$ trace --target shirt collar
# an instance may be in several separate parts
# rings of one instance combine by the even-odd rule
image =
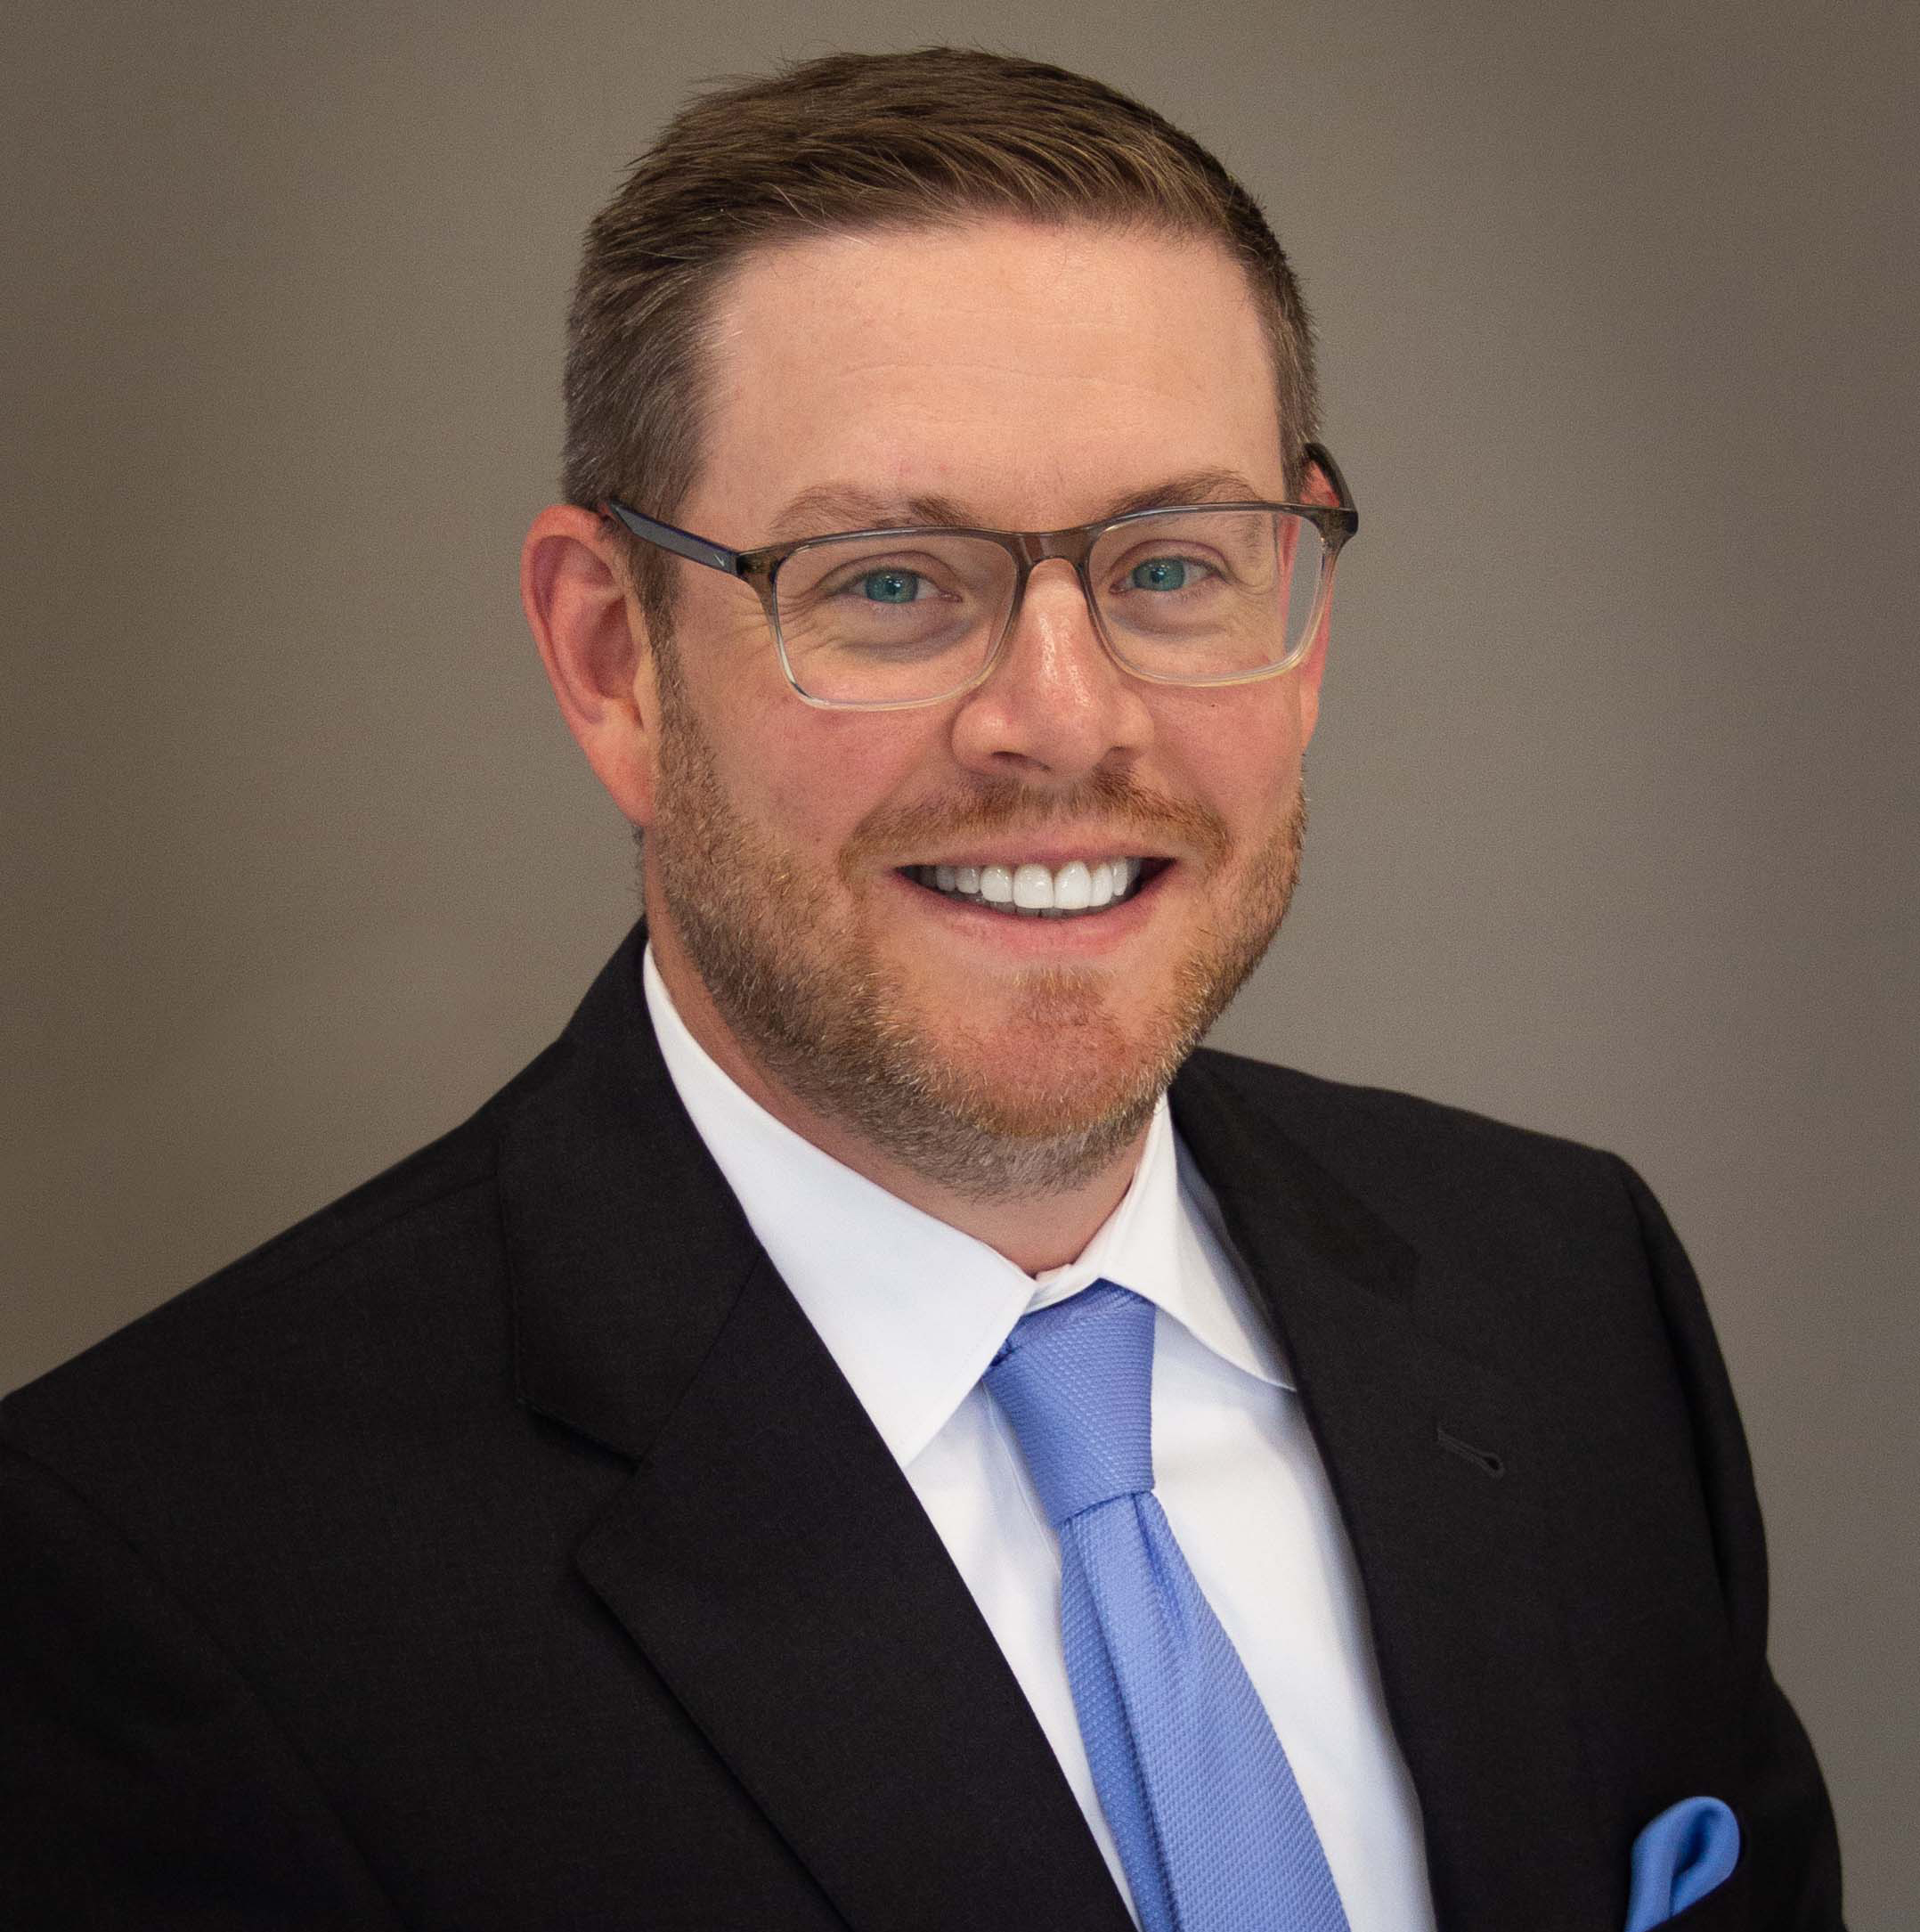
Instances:
[[[679,1097],[765,1250],[901,1466],[908,1465],[943,1427],[983,1374],[1019,1317],[1106,1277],[1151,1300],[1230,1365],[1275,1386],[1289,1386],[1275,1345],[1254,1313],[1210,1195],[1175,1136],[1164,1097],[1154,1112],[1139,1165],[1125,1196],[1075,1260],[1032,1277],[986,1243],[940,1221],[848,1168],[777,1120],[735,1083],[696,1040],[674,1007],[648,947],[642,964],[645,994],[663,1059]]]

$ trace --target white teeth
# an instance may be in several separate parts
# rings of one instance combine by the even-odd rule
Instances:
[[[1013,896],[1015,906],[1022,910],[1036,910],[1052,908],[1054,901],[1054,876],[1047,868],[1037,863],[1025,863],[1017,868],[1013,877]]]
[[[1141,876],[1142,861],[1136,858],[1117,858],[1091,864],[1073,860],[1055,869],[1033,860],[1014,865],[991,864],[980,867],[941,864],[908,867],[906,870],[922,885],[1023,917],[1059,918],[1097,910],[1127,898]]]

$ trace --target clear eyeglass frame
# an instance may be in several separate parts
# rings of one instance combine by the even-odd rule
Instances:
[[[785,681],[796,697],[818,709],[881,711],[916,708],[948,701],[982,684],[997,665],[1018,622],[1031,569],[1041,561],[1062,559],[1074,567],[1096,634],[1111,659],[1128,675],[1153,682],[1192,687],[1236,685],[1282,675],[1303,660],[1326,619],[1338,555],[1358,530],[1358,512],[1344,475],[1326,447],[1312,441],[1303,446],[1304,458],[1323,475],[1338,500],[1334,505],[1288,501],[1216,502],[1147,508],[1081,526],[1045,532],[1010,532],[965,526],[905,526],[832,533],[737,550],[647,515],[615,499],[604,500],[598,509],[639,539],[670,553],[740,580],[753,588],[761,603]],[[868,699],[823,697],[806,689],[790,660],[781,619],[777,583],[781,567],[801,551],[856,540],[893,541],[936,537],[968,538],[997,544],[1009,554],[1017,572],[1000,631],[977,666],[952,687],[922,697]],[[1312,530],[1320,547],[1317,588],[1300,636],[1281,657],[1254,668],[1198,675],[1149,669],[1129,660],[1111,633],[1087,567],[1094,545],[1111,530],[1192,515],[1198,511],[1285,513]]]

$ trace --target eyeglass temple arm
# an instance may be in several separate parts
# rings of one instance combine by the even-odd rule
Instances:
[[[603,512],[612,514],[637,536],[687,559],[732,575],[743,575],[743,554],[639,512],[615,500],[609,499],[602,505]]]
[[[1326,446],[1317,442],[1308,441],[1304,444],[1303,452],[1306,460],[1321,469],[1331,484],[1339,500],[1339,506],[1349,513],[1352,518],[1351,532],[1358,532],[1358,514],[1350,488],[1338,465]]]

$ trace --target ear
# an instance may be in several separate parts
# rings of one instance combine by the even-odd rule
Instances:
[[[1331,607],[1330,599],[1314,637],[1305,656],[1289,676],[1296,681],[1300,713],[1301,743],[1303,749],[1314,734],[1317,721],[1330,631]],[[1302,501],[1337,508],[1343,501],[1342,493],[1316,461],[1308,460],[1303,480]]]
[[[645,827],[652,816],[657,724],[652,659],[636,602],[629,593],[622,554],[601,518],[577,506],[560,504],[548,507],[534,519],[523,547],[521,575],[522,604],[565,720],[600,780],[630,822]]]
[[[1317,634],[1305,658],[1287,675],[1294,682],[1299,713],[1300,746],[1303,751],[1311,739],[1318,721],[1321,693],[1325,667],[1330,613],[1322,619]]]

